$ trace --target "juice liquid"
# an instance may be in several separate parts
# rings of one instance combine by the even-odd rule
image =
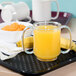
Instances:
[[[35,30],[34,31],[34,53],[37,57],[37,58],[46,60],[47,59],[53,59],[57,57],[60,53],[60,28],[59,30],[57,26],[50,25],[46,25],[44,26],[37,26]]]

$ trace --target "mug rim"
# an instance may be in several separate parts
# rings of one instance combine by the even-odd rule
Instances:
[[[43,29],[36,28],[34,29],[45,30],[50,30],[59,29],[61,27],[61,23],[53,21],[49,22],[51,21],[44,22],[46,21],[39,21],[41,22],[36,22],[33,24],[35,28],[36,27],[39,25],[39,26],[43,26],[39,24],[41,23],[45,23],[42,25],[50,25],[51,24],[55,26],[59,26],[58,27],[50,29],[45,29],[47,28]],[[47,24],[48,23],[50,24]]]

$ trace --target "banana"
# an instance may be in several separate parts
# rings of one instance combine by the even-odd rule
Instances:
[[[61,37],[60,41],[61,43],[60,44],[61,48],[68,49],[69,49],[70,40],[66,38]],[[23,47],[28,48],[32,48],[33,46],[33,37],[28,37],[24,39],[24,44],[25,46]],[[75,42],[72,41],[71,50],[72,50],[76,51],[76,46]],[[16,43],[16,44],[18,47],[22,47],[22,41],[21,40]]]
[[[61,41],[60,39],[61,43],[60,47],[61,45],[61,48],[65,49],[69,49],[70,41],[69,39],[61,37]],[[72,41],[71,46],[71,50],[72,50],[76,51],[76,46],[75,42]]]
[[[32,48],[33,46],[33,37],[32,36],[30,37],[24,38],[24,48]],[[17,47],[22,47],[22,41],[21,40],[16,43]]]

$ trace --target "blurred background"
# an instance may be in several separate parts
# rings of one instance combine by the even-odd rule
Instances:
[[[72,13],[73,17],[76,17],[76,0],[58,0],[60,8],[60,12],[61,11]],[[16,3],[17,2],[21,2],[22,1],[27,3],[31,11],[32,9],[32,0],[0,0],[0,3],[6,1],[11,1]],[[56,9],[57,8],[53,8],[57,6],[56,5],[55,3],[52,3],[52,10],[55,11]]]

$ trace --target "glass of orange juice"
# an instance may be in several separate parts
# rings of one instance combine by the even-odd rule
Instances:
[[[71,36],[71,32],[69,27],[64,25],[64,26],[57,22],[39,22],[34,24],[35,26],[34,25],[33,35],[34,33],[33,40],[33,51],[30,52],[26,50],[25,52],[28,54],[30,54],[34,53],[34,54],[37,58],[38,60],[43,61],[53,61],[57,59],[57,57],[61,54],[59,53],[63,53],[64,54],[69,52],[71,47],[71,40],[72,42]],[[68,29],[70,36],[70,45],[69,49],[65,51],[61,51],[60,45],[61,31],[62,28],[64,28]],[[25,33],[26,29],[30,28],[31,27],[27,27],[24,31]]]

